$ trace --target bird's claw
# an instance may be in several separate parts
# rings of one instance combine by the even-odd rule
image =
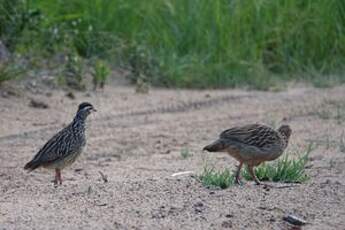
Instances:
[[[243,184],[241,180],[240,179],[236,179],[236,181],[235,181],[237,185],[242,186]]]

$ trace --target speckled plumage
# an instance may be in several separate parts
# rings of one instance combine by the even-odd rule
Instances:
[[[51,138],[39,151],[30,162],[25,165],[24,169],[31,171],[37,168],[42,167],[51,169],[55,169],[56,173],[55,179],[55,183],[59,182],[62,183],[61,174],[61,170],[70,165],[76,160],[81,153],[86,143],[85,130],[85,124],[87,116],[92,112],[90,111],[96,111],[90,103],[84,102],[79,105],[78,110],[72,122],[67,126]]]
[[[236,173],[236,179],[237,183],[240,183],[240,171],[243,164],[247,165],[252,176],[256,183],[260,183],[254,173],[253,167],[258,165],[265,161],[270,161],[278,158],[283,153],[287,146],[292,131],[288,125],[282,125],[277,131],[267,126],[258,124],[250,124],[244,126],[231,128],[222,132],[217,140],[213,143],[205,147],[203,149],[212,152],[226,152],[239,161],[240,164]]]

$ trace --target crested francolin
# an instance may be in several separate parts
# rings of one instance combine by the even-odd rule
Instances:
[[[96,111],[92,105],[88,102],[84,102],[79,105],[78,110],[72,122],[67,126],[51,138],[39,151],[30,162],[25,165],[24,169],[31,171],[35,170],[37,168],[42,167],[51,169],[55,169],[55,177],[54,184],[62,183],[61,170],[70,165],[76,160],[81,153],[86,143],[85,132],[85,121],[88,116],[92,111]]]
[[[276,159],[283,153],[287,146],[292,131],[288,125],[282,125],[276,130],[264,125],[256,124],[251,124],[243,126],[231,128],[222,132],[217,140],[213,143],[204,147],[204,150],[211,152],[226,152],[240,162],[236,172],[236,182],[241,185],[240,176],[240,171],[244,163],[248,166],[249,172],[256,184],[260,184],[260,182],[256,176],[253,168],[266,161],[271,161]]]

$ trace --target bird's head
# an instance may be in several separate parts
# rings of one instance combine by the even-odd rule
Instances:
[[[286,140],[290,140],[289,139],[291,135],[292,131],[289,125],[283,125],[279,127],[278,132],[285,137]]]
[[[95,112],[97,111],[93,106],[93,105],[87,102],[82,102],[84,103],[79,104],[77,114],[78,115],[81,117],[85,117],[86,118],[91,112]]]

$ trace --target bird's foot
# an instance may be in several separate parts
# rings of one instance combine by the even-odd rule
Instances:
[[[243,182],[238,178],[236,178],[235,181],[237,185],[242,186],[243,184]]]
[[[50,182],[53,182],[55,188],[56,187],[59,185],[62,185],[62,180],[58,179],[55,179]]]
[[[50,182],[53,182],[54,187],[57,187],[58,185],[58,180],[56,179],[55,179]]]

